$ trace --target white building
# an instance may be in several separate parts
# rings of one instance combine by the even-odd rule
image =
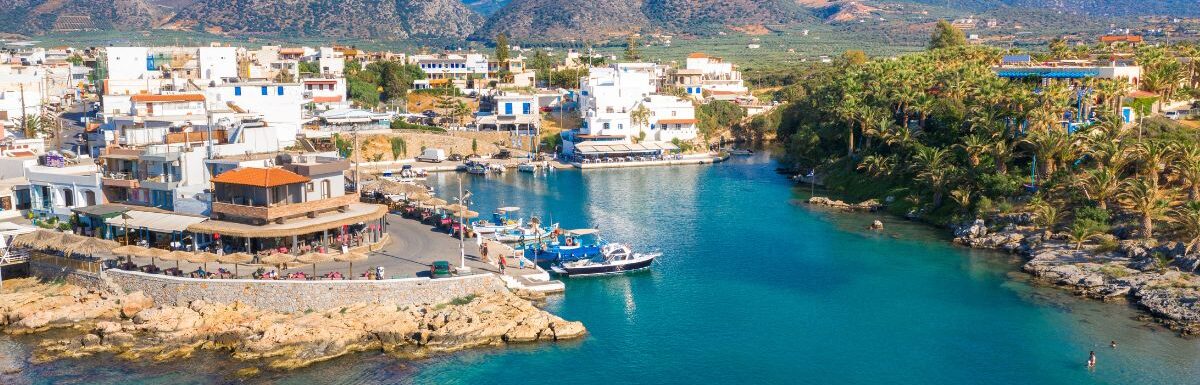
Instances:
[[[72,213],[70,209],[105,203],[104,196],[101,189],[101,179],[98,167],[87,158],[85,164],[61,167],[53,167],[42,165],[27,166],[26,177],[29,183],[31,200],[31,209],[33,213],[43,217],[56,216],[61,220],[67,220]]]
[[[541,117],[539,99],[536,95],[507,92],[493,97],[495,108],[491,114],[479,116],[476,123],[482,131],[489,128],[501,131],[513,130],[520,131],[536,131],[540,126]]]
[[[415,64],[427,74],[429,79],[448,79],[465,82],[470,77],[477,79],[486,79],[489,67],[488,59],[482,54],[474,53],[467,54],[414,55],[408,59],[411,64]]]
[[[200,80],[208,85],[223,84],[228,80],[238,78],[238,49],[235,47],[225,47],[215,46],[213,47],[200,47],[198,50]]]
[[[331,47],[320,47],[319,54],[318,63],[321,75],[330,76],[340,76],[344,73],[345,59],[343,52]]]
[[[677,71],[676,83],[685,88],[688,94],[697,98],[702,98],[706,90],[710,97],[719,100],[731,100],[748,93],[748,89],[745,85],[740,72],[736,70],[734,65],[716,57],[712,57],[702,53],[691,53],[686,60],[686,68]]]
[[[0,64],[0,125],[8,127],[15,126],[13,120],[19,120],[24,116],[36,116],[41,112],[43,96],[43,78],[46,71],[40,66],[25,66],[17,64]]]
[[[656,94],[665,68],[651,63],[621,63],[608,67],[591,69],[589,75],[581,80],[579,106],[583,120],[582,126],[564,137],[564,152],[571,153],[572,142],[588,141],[630,143],[634,141],[653,141],[692,140],[697,136],[695,112],[691,101],[672,96]]]
[[[230,134],[230,142],[243,142],[249,148],[257,152],[278,151],[295,144],[297,135],[303,122],[303,106],[309,102],[305,97],[301,83],[282,83],[256,82],[254,83],[229,83],[207,88],[206,92],[210,108],[218,108],[227,107],[238,113],[249,113],[261,116],[265,127],[250,127]]]
[[[326,110],[344,108],[348,108],[350,103],[347,99],[346,78],[329,76],[303,79],[301,81],[305,98],[309,99],[321,110]]]

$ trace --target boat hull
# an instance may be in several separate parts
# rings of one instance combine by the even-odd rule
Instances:
[[[657,255],[643,259],[620,264],[600,264],[577,267],[572,267],[560,265],[552,267],[552,270],[559,275],[569,277],[576,277],[615,274],[620,274],[642,270],[650,267]]]

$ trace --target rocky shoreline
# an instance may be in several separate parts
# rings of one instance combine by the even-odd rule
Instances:
[[[101,353],[111,353],[129,360],[148,359],[162,361],[186,357],[199,349],[226,351],[235,359],[251,364],[239,371],[239,375],[252,375],[262,369],[285,370],[299,368],[356,352],[379,351],[403,358],[413,358],[477,347],[582,338],[587,332],[582,323],[566,321],[535,306],[530,299],[505,291],[466,296],[445,303],[408,306],[363,303],[339,308],[297,313],[284,313],[260,310],[238,303],[225,304],[196,300],[185,306],[156,306],[152,300],[140,292],[116,294],[59,283],[43,283],[33,279],[7,280],[0,296],[0,329],[7,334],[33,334],[56,330],[72,331],[67,338],[46,338],[35,348],[31,361],[35,363],[70,357],[83,357]]]
[[[955,227],[954,242],[971,248],[1000,250],[1023,256],[1026,261],[1022,268],[1041,282],[1070,290],[1078,295],[1105,301],[1127,301],[1146,311],[1152,319],[1185,335],[1200,335],[1200,277],[1195,274],[1200,264],[1200,253],[1185,253],[1184,244],[1177,242],[1156,243],[1152,241],[1132,240],[1114,241],[1108,245],[1082,245],[1078,249],[1061,235],[1046,232],[1042,229],[1027,225],[1028,219],[1018,215],[995,219],[998,223],[991,228],[981,219]]]

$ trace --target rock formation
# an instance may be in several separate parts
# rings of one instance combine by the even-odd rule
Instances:
[[[34,361],[86,356],[100,352],[110,352],[129,359],[147,358],[165,360],[188,356],[197,349],[228,350],[235,359],[251,361],[264,368],[293,369],[359,351],[380,351],[403,357],[416,357],[482,346],[496,346],[512,343],[574,339],[587,334],[581,322],[569,322],[535,307],[531,302],[506,291],[461,297],[446,303],[407,307],[384,304],[357,304],[346,307],[290,314],[258,310],[238,303],[224,304],[195,300],[187,306],[157,306],[140,292],[121,295],[92,291],[69,285],[39,283],[31,279],[6,281],[6,292],[0,295],[0,328],[11,334],[35,333],[54,328],[70,328],[79,331],[80,335],[43,342],[35,352]]]

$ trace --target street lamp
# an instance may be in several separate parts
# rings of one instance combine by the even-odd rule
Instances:
[[[465,196],[461,181],[461,174],[457,174],[458,193],[457,202],[464,207],[459,213],[460,226],[459,230],[460,250],[460,272],[470,272],[470,268],[465,265],[465,231],[466,227],[465,218],[465,213],[469,208],[469,199],[472,194],[470,191],[466,191]]]

